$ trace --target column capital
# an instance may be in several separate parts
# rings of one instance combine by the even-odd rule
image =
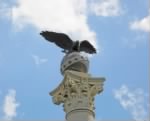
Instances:
[[[58,105],[62,103],[63,103],[64,110],[67,114],[70,113],[75,110],[80,110],[80,109],[84,110],[88,110],[94,113],[94,108],[95,110],[94,103],[94,96],[97,94],[102,92],[103,90],[103,83],[105,79],[103,78],[94,78],[90,75],[86,73],[79,72],[73,71],[66,71],[64,77],[63,81],[59,85],[58,87],[51,92],[50,93],[51,96],[53,96],[53,102]]]

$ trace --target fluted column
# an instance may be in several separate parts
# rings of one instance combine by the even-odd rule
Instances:
[[[94,103],[94,99],[95,95],[102,92],[103,90],[103,83],[105,79],[103,78],[95,78],[90,76],[89,74],[80,72],[72,71],[66,71],[64,75],[64,78],[61,84],[54,90],[49,94],[52,96],[53,96],[53,102],[58,105],[62,103],[63,103],[63,107],[65,112],[66,112],[66,120],[69,121],[93,121],[95,116],[94,108],[95,110]]]

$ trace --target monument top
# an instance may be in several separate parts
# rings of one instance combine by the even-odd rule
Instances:
[[[88,73],[89,66],[89,62],[88,58],[85,53],[84,55],[82,52],[90,54],[92,54],[96,53],[96,49],[86,40],[81,41],[79,42],[78,40],[76,41],[71,40],[69,36],[63,33],[59,33],[47,31],[42,31],[40,34],[47,40],[50,42],[54,43],[61,48],[65,50],[61,51],[64,52],[66,54],[63,59],[61,63],[61,67],[60,70],[62,75],[64,75],[64,72],[67,70],[72,70],[74,71]]]
[[[66,34],[46,31],[42,31],[40,34],[47,40],[54,43],[59,47],[65,49],[62,51],[66,54],[65,55],[61,62],[61,66],[60,69],[63,76],[64,74],[64,78],[63,80],[58,87],[53,90],[50,94],[53,98],[53,102],[58,105],[63,103],[64,110],[66,113],[66,120],[69,121],[94,121],[95,114],[94,111],[95,108],[94,103],[94,98],[97,94],[102,92],[103,90],[103,83],[105,79],[106,78],[102,78],[92,77],[89,73],[88,75],[89,63],[88,57],[84,54],[81,52],[84,52],[90,54],[96,53],[96,49],[86,40],[80,41],[82,42],[76,41],[72,41]]]

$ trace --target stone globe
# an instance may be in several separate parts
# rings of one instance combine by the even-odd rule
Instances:
[[[70,70],[75,71],[87,73],[89,68],[89,62],[88,58],[85,54],[78,52],[74,52],[70,53],[65,56],[64,57],[61,63],[61,67],[60,71],[61,69],[61,74],[64,75],[64,73],[66,70]]]

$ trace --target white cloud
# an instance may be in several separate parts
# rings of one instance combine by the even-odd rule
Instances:
[[[138,30],[146,32],[150,32],[150,15],[147,16],[143,18],[144,19],[134,21],[129,24],[131,30]]]
[[[19,106],[19,104],[16,100],[16,91],[13,89],[11,89],[7,92],[9,93],[5,96],[4,101],[3,109],[4,115],[4,119],[8,120],[12,120],[13,118],[17,116],[17,111],[16,110]]]
[[[33,58],[36,65],[38,66],[42,64],[47,62],[49,60],[45,58],[40,58],[40,57],[36,55],[32,55],[32,59]]]
[[[123,13],[123,9],[122,11],[120,0],[100,0],[96,2],[94,2],[92,3],[90,9],[91,7],[92,12],[96,14],[98,16],[106,16],[104,17],[111,16],[117,16]]]
[[[97,47],[96,44],[96,36],[95,32],[91,30],[87,22],[87,7],[88,3],[87,0],[17,0],[17,5],[12,7],[12,20],[15,26],[20,29],[29,24],[35,26],[39,31],[47,29],[47,30],[61,32],[69,34],[72,38],[76,40],[77,39],[81,40],[85,39],[90,40],[91,43]]]
[[[129,111],[133,117],[134,120],[139,121],[143,120],[148,118],[148,94],[144,93],[142,89],[130,90],[129,89],[126,85],[122,85],[120,89],[116,89],[114,92],[114,95],[115,97],[119,102],[124,109]]]
[[[88,24],[88,15],[90,12],[93,13],[100,16],[117,16],[121,14],[122,12],[120,1],[121,0],[100,0],[102,1],[94,0],[44,0],[16,0],[14,4],[10,6],[12,7],[1,7],[4,9],[1,9],[4,16],[4,13],[8,15],[10,19],[16,28],[19,30],[23,28],[27,25],[31,25],[37,28],[39,30],[37,31],[46,30],[61,32],[65,33],[70,35],[73,40],[79,39],[80,40],[89,40],[98,50],[98,47],[96,41],[96,33],[92,30]],[[5,6],[7,5],[2,5]]]

